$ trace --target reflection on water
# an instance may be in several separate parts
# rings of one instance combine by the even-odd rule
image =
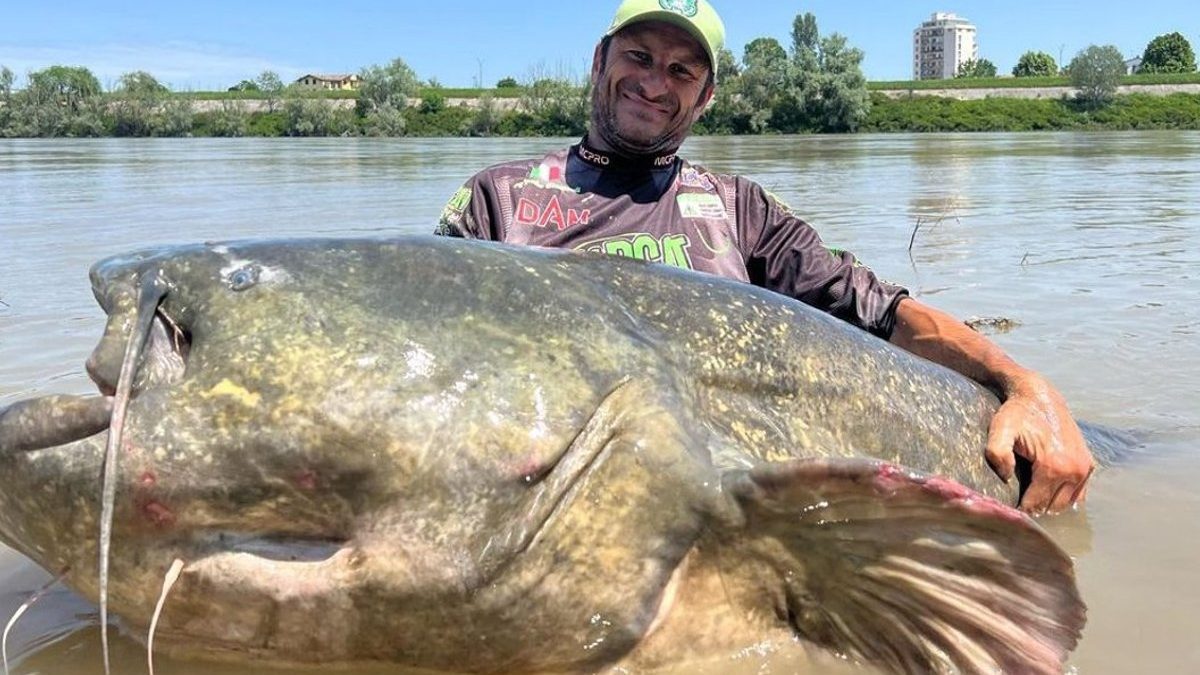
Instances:
[[[1200,550],[1200,458],[1200,399],[1195,382],[1200,354],[1200,135],[1189,131],[1109,134],[1014,134],[696,139],[685,149],[688,156],[717,170],[736,170],[763,183],[819,228],[827,242],[851,249],[877,272],[957,315],[1005,318],[1017,327],[992,336],[1023,362],[1044,372],[1065,391],[1077,416],[1138,432],[1145,445],[1135,457],[1097,477],[1086,513],[1044,520],[1050,532],[1078,559],[1078,574],[1090,608],[1088,628],[1073,661],[1080,673],[1190,672],[1200,668],[1200,644],[1195,639],[1200,593],[1190,574]],[[91,391],[81,365],[100,335],[103,316],[91,298],[85,270],[98,257],[154,244],[236,238],[429,232],[446,200],[472,171],[489,164],[561,146],[568,140],[195,139],[175,140],[0,141],[0,405],[35,394]],[[59,589],[30,611],[11,636],[14,653],[66,636],[23,660],[16,673],[95,673],[99,665],[98,646],[92,606]],[[18,555],[0,548],[0,619],[4,620],[48,577]],[[144,653],[133,638],[121,638],[115,645],[118,672],[144,672]],[[202,666],[163,659],[156,664],[162,673],[260,673],[260,668]],[[767,657],[738,663],[739,672],[791,672],[793,665]]]

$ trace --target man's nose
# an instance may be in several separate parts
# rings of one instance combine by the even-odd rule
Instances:
[[[639,81],[642,96],[650,100],[656,100],[666,95],[668,90],[667,83],[667,77],[665,73],[659,69],[651,67]]]

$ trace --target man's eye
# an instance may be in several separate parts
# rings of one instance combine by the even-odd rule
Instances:
[[[690,70],[681,65],[676,64],[671,67],[671,72],[676,76],[685,79],[691,79],[693,76]]]
[[[647,64],[651,62],[651,59],[648,53],[643,52],[639,51],[630,51],[629,54],[633,60],[640,64]]]

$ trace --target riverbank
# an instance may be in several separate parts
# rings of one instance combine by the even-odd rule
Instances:
[[[858,133],[1039,131],[1058,130],[1200,130],[1200,84],[1129,86],[1108,105],[1092,110],[1074,103],[1066,89],[1036,88],[1037,96],[1026,96],[1020,88],[990,89],[985,97],[973,89],[911,91],[880,90],[872,92],[869,112],[857,129]],[[213,100],[194,97],[173,97],[153,107],[136,108],[119,101],[71,110],[58,107],[36,116],[0,107],[0,137],[105,137],[172,136],[215,137],[362,136],[380,132],[355,109],[355,99],[338,97],[268,100],[228,98]],[[522,98],[462,97],[444,98],[431,106],[429,98],[412,99],[402,114],[404,125],[388,134],[419,137],[522,137],[582,135],[586,127],[587,111],[580,97],[530,111]],[[714,133],[704,117],[695,128],[696,136]]]
[[[963,99],[929,96],[892,98],[878,91],[871,98],[871,110],[859,131],[869,133],[934,132],[1059,131],[1065,130],[1112,131],[1137,130],[1200,130],[1200,93],[1175,93],[1160,95],[1140,93],[1117,96],[1110,104],[1098,109],[1088,109],[1066,98],[1042,98],[1036,99],[999,97],[980,99]]]

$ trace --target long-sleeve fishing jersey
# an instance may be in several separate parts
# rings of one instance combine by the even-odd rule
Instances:
[[[745,281],[800,300],[887,339],[894,328],[896,306],[908,291],[884,282],[847,252],[826,248],[816,231],[760,185],[740,176],[713,173],[673,155],[632,161],[579,144],[536,159],[499,164],[474,175],[451,199],[443,212],[436,233],[528,245],[593,251],[648,260]]]

